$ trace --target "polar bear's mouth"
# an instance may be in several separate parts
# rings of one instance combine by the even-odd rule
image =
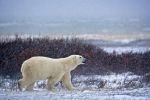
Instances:
[[[85,64],[87,59],[85,58],[83,58],[82,63],[83,64]]]

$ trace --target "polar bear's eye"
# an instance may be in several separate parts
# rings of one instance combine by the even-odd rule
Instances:
[[[80,58],[82,58],[81,56]]]

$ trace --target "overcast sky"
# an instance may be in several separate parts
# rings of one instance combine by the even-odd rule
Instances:
[[[149,14],[150,8],[150,0],[0,0],[0,18],[15,17],[38,17],[47,17],[51,16],[63,17],[88,17],[93,18],[103,16],[118,16],[116,17],[125,16],[150,16],[150,12]]]

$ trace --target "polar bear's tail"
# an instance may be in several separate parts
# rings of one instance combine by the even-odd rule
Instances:
[[[21,72],[23,77],[26,77],[29,73],[30,75],[30,69],[29,68],[30,66],[27,59],[26,61],[24,61],[21,67]]]
[[[27,66],[26,63],[27,65],[26,61],[24,62],[23,63],[21,67],[21,69],[22,77],[26,78],[24,77],[26,77],[25,71]]]
[[[24,68],[24,62],[21,67],[21,72],[23,72]]]
[[[23,73],[25,70],[25,66],[27,66],[27,62],[26,64],[27,61],[24,61],[21,67],[21,72]]]

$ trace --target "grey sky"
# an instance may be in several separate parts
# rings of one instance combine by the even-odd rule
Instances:
[[[150,15],[149,10],[150,12],[150,0],[0,0],[0,18],[11,17],[48,17],[52,16],[65,17],[88,17],[93,18],[103,16],[118,16],[116,17],[125,16],[148,16]]]

